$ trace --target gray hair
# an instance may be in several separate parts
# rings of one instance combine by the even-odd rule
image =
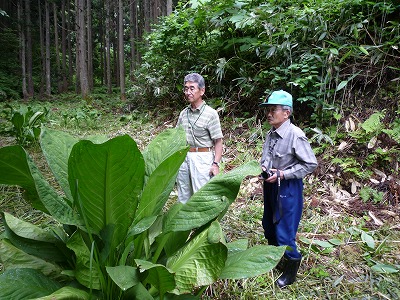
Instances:
[[[292,107],[285,105],[281,105],[283,110],[287,110],[291,113],[289,114],[292,114]]]
[[[197,73],[190,73],[184,77],[184,84],[186,84],[186,82],[194,82],[198,84],[198,86],[200,89],[205,87],[205,82],[204,77]]]

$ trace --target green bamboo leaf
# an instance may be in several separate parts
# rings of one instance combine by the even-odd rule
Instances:
[[[255,176],[260,173],[259,162],[252,161],[224,174],[220,174],[214,177],[196,193],[192,196],[186,204],[177,203],[174,208],[169,210],[166,217],[164,225],[164,232],[175,231],[184,231],[193,229],[201,226],[218,217],[236,199],[242,180],[247,176],[251,175]]]
[[[346,79],[345,81],[341,81],[338,86],[337,85],[336,91],[338,91],[344,88],[348,83],[348,82]]]
[[[374,249],[375,247],[375,242],[372,236],[363,231],[361,233],[361,237],[362,241],[366,243],[369,248]]]
[[[0,275],[0,299],[5,300],[13,300],[36,299],[40,299],[40,297],[46,296],[61,288],[61,284],[55,281],[50,279],[37,270],[26,268],[20,268],[18,269],[10,269],[1,274]]]
[[[362,46],[359,46],[359,50],[366,55],[369,55],[368,51]]]
[[[233,253],[228,256],[225,266],[220,276],[221,279],[235,279],[248,278],[264,274],[274,268],[280,260],[286,250],[285,246],[276,247],[274,246],[258,245],[246,250]]]
[[[371,267],[371,270],[374,272],[382,274],[389,274],[398,273],[400,270],[394,266],[393,265],[383,264],[376,264]]]

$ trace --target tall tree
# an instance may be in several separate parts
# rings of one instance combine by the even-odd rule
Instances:
[[[53,7],[53,11],[54,29],[54,39],[55,53],[56,73],[57,74],[56,78],[58,90],[60,93],[62,89],[61,83],[62,84],[61,80],[60,79],[61,70],[60,61],[59,38],[58,31],[58,21],[57,6],[56,2],[52,2]]]
[[[66,60],[67,58],[67,40],[66,42],[67,37],[66,18],[66,9],[65,0],[62,0],[61,3],[61,37],[62,35],[61,44],[62,59],[61,66],[62,87],[62,92],[63,92],[67,91],[68,87]]]
[[[33,97],[34,93],[33,71],[32,42],[32,32],[31,28],[32,26],[31,19],[31,15],[30,0],[25,0],[25,9],[26,31],[26,67],[27,89],[27,95],[29,98]]]
[[[20,47],[20,59],[21,63],[22,81],[22,92],[24,100],[28,98],[27,94],[26,73],[26,58],[25,35],[23,23],[23,15],[22,0],[18,0],[17,5],[17,20],[19,25]]]
[[[51,64],[50,59],[51,58],[50,51],[50,11],[49,4],[48,0],[46,0],[45,3],[45,93],[47,96],[51,95],[51,70],[50,68]]]
[[[86,0],[77,0],[76,14],[77,26],[77,34],[76,32],[77,39],[76,43],[77,49],[77,65],[76,67],[79,73],[79,87],[83,98],[87,98],[89,91],[88,77],[87,60],[87,55],[86,32],[86,24],[85,19],[86,13]]]
[[[123,4],[123,0],[119,0],[118,3],[118,48],[119,68],[120,86],[121,100],[125,101],[126,99],[125,84],[125,74],[124,57],[125,59],[124,52],[124,20],[123,15],[124,9]]]
[[[89,90],[92,91],[94,82],[93,81],[93,48],[92,27],[92,9],[91,0],[87,0],[87,9],[86,7],[87,17],[87,56],[88,66],[87,64],[88,72],[88,80]]]
[[[111,10],[110,8],[111,4],[111,0],[105,0],[106,19],[105,36],[105,66],[107,90],[110,95],[112,93],[111,72],[111,48],[110,37],[111,15]]]

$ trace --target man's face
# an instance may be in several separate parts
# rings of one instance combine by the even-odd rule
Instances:
[[[287,110],[283,110],[281,105],[269,105],[265,108],[266,110],[267,122],[275,128],[276,128],[280,127],[289,117],[291,113]]]
[[[206,88],[201,88],[201,90],[198,86],[198,83],[197,83],[189,81],[185,83],[184,90],[185,97],[188,101],[189,103],[194,104],[199,104],[202,100],[202,96],[204,95],[205,89]]]

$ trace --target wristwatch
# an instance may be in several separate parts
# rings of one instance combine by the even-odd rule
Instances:
[[[219,164],[218,163],[214,161],[212,164],[217,165],[215,166],[219,167]]]

